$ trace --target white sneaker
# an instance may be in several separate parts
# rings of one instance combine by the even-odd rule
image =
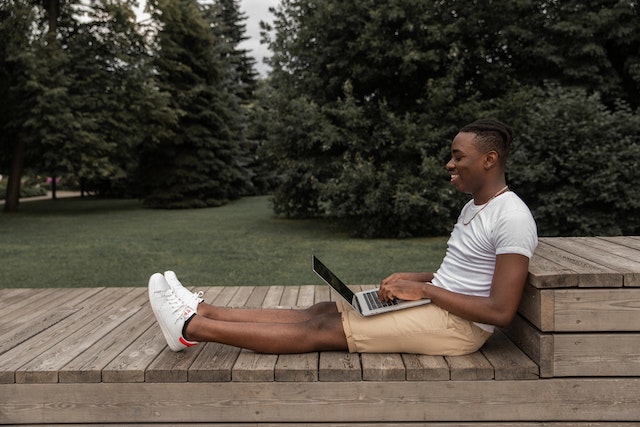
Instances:
[[[150,277],[148,288],[150,303],[155,316],[160,326],[164,336],[171,350],[178,352],[188,347],[194,346],[198,342],[188,341],[183,337],[182,332],[186,320],[187,320],[197,313],[181,299],[176,294],[163,275],[159,273],[155,273]]]
[[[203,292],[191,292],[182,285],[173,271],[167,271],[164,273],[164,277],[167,282],[176,295],[189,307],[195,312],[197,312],[197,308],[199,304],[203,301]]]

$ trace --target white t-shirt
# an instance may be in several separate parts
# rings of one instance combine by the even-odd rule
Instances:
[[[536,223],[529,209],[523,201],[513,192],[505,192],[484,205],[477,205],[471,200],[463,208],[449,239],[446,254],[441,265],[435,274],[432,283],[437,286],[461,294],[489,297],[497,254],[519,254],[531,258],[538,243]],[[493,326],[477,323],[483,329],[493,331]],[[468,225],[463,224],[469,221]],[[471,219],[477,213],[476,217]]]

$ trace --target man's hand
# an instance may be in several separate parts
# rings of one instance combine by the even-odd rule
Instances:
[[[426,298],[425,293],[426,283],[433,278],[432,273],[395,273],[385,278],[381,283],[378,297],[380,301],[388,301],[396,299],[407,300],[417,300]]]

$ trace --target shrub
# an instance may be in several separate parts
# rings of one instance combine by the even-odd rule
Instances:
[[[503,108],[515,111],[514,126],[518,133],[509,168],[509,185],[527,201],[536,218],[540,235],[605,235],[638,234],[640,230],[640,175],[640,117],[626,105],[620,103],[612,111],[602,103],[598,94],[588,94],[584,89],[548,86],[541,88],[523,88],[503,101]]]

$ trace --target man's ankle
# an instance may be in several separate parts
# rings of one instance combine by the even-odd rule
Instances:
[[[192,341],[189,336],[188,331],[188,327],[193,319],[198,315],[196,314],[195,314],[186,320],[183,326],[182,333],[183,338],[187,340],[188,341]]]

